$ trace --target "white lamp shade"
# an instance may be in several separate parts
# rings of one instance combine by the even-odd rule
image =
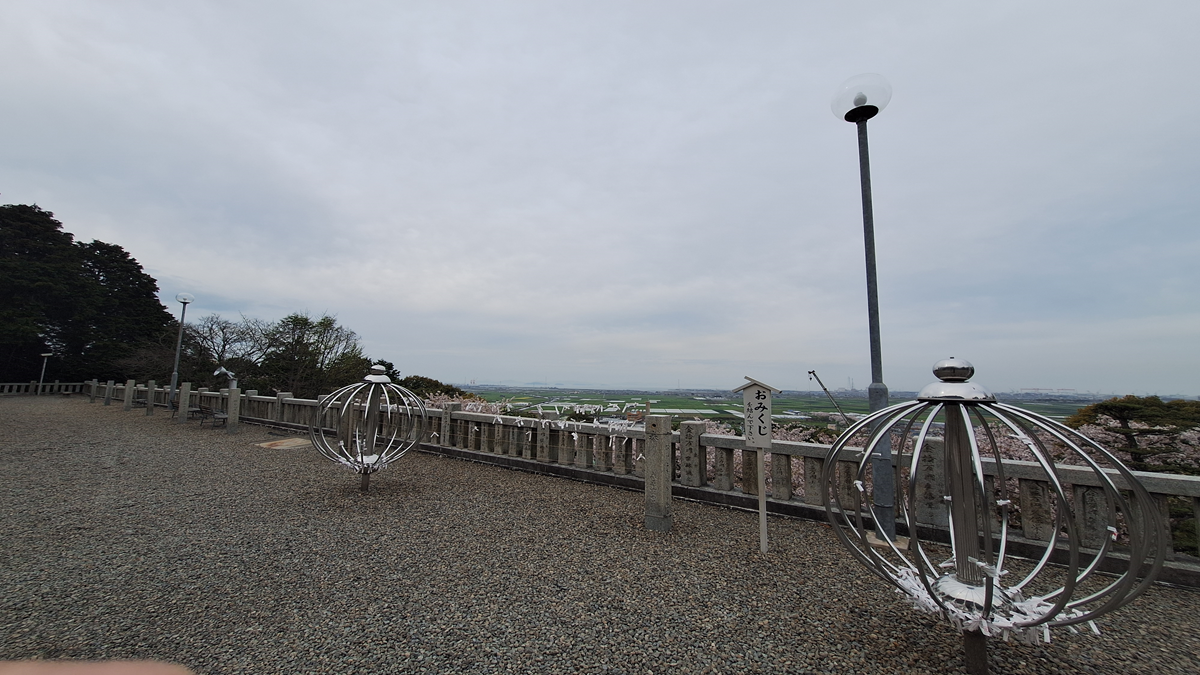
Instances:
[[[831,102],[831,109],[835,116],[844,121],[847,117],[847,113],[856,108],[864,106],[873,106],[881,112],[890,101],[892,94],[891,85],[881,75],[870,73],[855,76],[847,80],[838,88]]]

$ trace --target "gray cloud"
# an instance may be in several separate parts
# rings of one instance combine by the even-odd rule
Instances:
[[[13,2],[0,7],[0,147],[0,200],[49,207],[81,238],[119,242],[160,279],[166,302],[182,289],[198,296],[193,310],[276,318],[294,310],[329,311],[361,334],[370,353],[439,379],[653,386],[732,386],[748,374],[787,388],[808,386],[804,372],[815,367],[833,381],[869,381],[854,127],[832,118],[827,103],[838,83],[858,72],[882,72],[894,83],[894,101],[871,125],[886,380],[894,388],[917,388],[930,379],[928,364],[951,353],[975,360],[982,381],[994,388],[1043,387],[1195,394],[1200,307],[1196,295],[1198,146],[1192,66],[1200,53],[1190,33],[1200,10],[1183,1],[1133,9],[1118,3],[1045,3],[806,6],[796,3],[286,3],[158,5],[151,3]]]

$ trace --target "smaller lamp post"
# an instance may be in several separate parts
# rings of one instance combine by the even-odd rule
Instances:
[[[184,320],[187,305],[194,302],[194,296],[188,293],[178,293],[175,299],[182,304],[179,329],[177,337],[177,342],[175,354],[173,371],[170,384],[169,405],[173,407],[176,405],[176,396],[179,373],[179,367],[181,352],[182,336],[184,328]]]
[[[41,395],[43,390],[44,377],[47,363],[49,357],[53,356],[53,353],[44,353],[40,355],[43,357],[43,366],[39,380],[37,395]]]

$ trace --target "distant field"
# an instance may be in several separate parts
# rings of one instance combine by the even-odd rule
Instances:
[[[522,407],[578,405],[599,405],[621,409],[645,409],[648,402],[652,413],[667,414],[683,417],[715,418],[736,416],[741,407],[741,395],[709,391],[691,392],[643,392],[538,388],[524,389],[514,388],[464,387],[489,401],[507,400]],[[773,398],[773,415],[778,423],[816,412],[836,413],[835,407],[825,395],[787,393]],[[1017,402],[1020,407],[1060,420],[1073,414],[1086,403],[1078,402]],[[868,413],[868,400],[862,397],[839,397],[835,395],[837,403],[845,413]],[[911,394],[907,397],[892,397],[891,404],[912,400]]]

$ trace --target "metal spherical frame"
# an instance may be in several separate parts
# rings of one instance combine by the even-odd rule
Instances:
[[[426,431],[427,412],[423,401],[411,391],[390,382],[389,378],[380,374],[369,375],[361,382],[342,387],[321,401],[309,429],[311,442],[323,456],[363,475],[365,489],[367,476],[382,469],[406,453],[420,442]],[[336,425],[330,429],[327,424]]]
[[[827,515],[842,543],[869,569],[907,595],[917,609],[944,616],[960,630],[1036,642],[1049,637],[1049,627],[1082,624],[1131,601],[1152,583],[1163,563],[1169,539],[1151,497],[1129,469],[1108,450],[1074,430],[1044,416],[998,402],[977,385],[943,382],[928,386],[917,401],[895,405],[865,417],[840,436],[825,459],[822,482]],[[1010,516],[1016,501],[1008,485],[1013,473],[1048,484],[1054,523],[1043,553],[1018,582],[1003,583],[1009,571]],[[904,522],[912,536],[907,545],[890,542],[884,547],[872,546],[864,520],[871,513],[869,488],[870,457],[889,443],[894,444],[896,493]],[[1084,518],[1068,495],[1062,467],[1055,464],[1054,453],[1076,458],[1072,471],[1090,470],[1091,483],[1103,491],[1104,503],[1090,512],[1105,519],[1108,534],[1097,548],[1082,548]],[[929,532],[930,524],[916,522],[919,493],[939,473],[943,474],[952,556],[943,563],[930,558],[934,545],[920,541],[918,533]],[[1122,532],[1128,539],[1128,567],[1109,583],[1095,574]],[[858,466],[854,476],[839,476],[838,461],[853,458]],[[1066,568],[1049,565],[1055,550],[1065,552]],[[1032,461],[1011,459],[1015,448],[1024,447]],[[942,449],[934,435],[940,420],[943,427]],[[1006,457],[1002,456],[997,434],[1006,445]],[[976,401],[957,396],[956,386]],[[849,446],[852,439],[862,444],[861,450]],[[1139,584],[1137,574],[1149,569]],[[944,458],[944,470],[935,465]]]

